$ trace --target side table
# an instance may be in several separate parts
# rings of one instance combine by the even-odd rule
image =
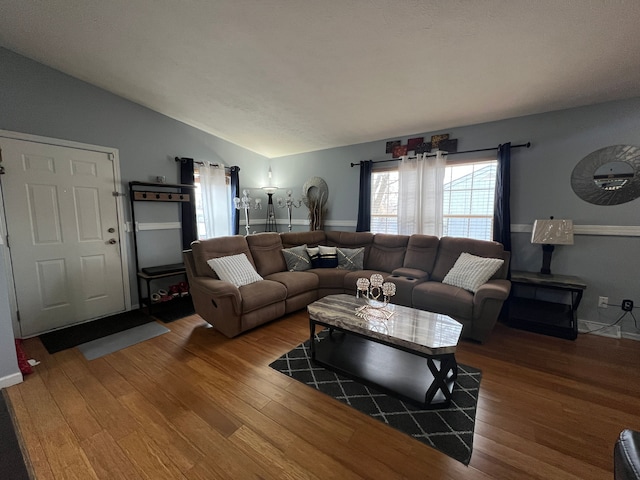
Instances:
[[[577,320],[577,310],[586,286],[585,282],[577,276],[560,275],[521,271],[511,271],[512,288],[508,306],[508,320],[510,326],[548,335],[574,340],[577,338],[578,329]],[[539,298],[537,293],[546,291],[549,295],[549,291],[560,291],[565,293],[566,303]]]

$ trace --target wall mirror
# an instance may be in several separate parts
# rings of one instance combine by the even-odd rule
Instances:
[[[590,203],[598,205],[615,205],[625,203],[640,197],[640,147],[625,145],[614,145],[597,150],[584,157],[576,166],[572,172],[571,181],[572,188],[579,197]]]

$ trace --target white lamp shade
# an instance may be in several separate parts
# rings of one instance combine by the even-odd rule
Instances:
[[[571,245],[574,243],[573,234],[573,221],[564,219],[551,219],[547,220],[535,220],[533,226],[531,239],[531,243],[536,244],[561,245]]]

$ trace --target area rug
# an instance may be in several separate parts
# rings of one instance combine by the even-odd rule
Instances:
[[[470,462],[472,450],[477,402],[481,377],[481,371],[472,367],[460,364],[452,395],[451,407],[432,410],[424,410],[312,363],[311,364],[308,340],[269,365],[276,370],[312,387],[359,411],[372,417],[442,452],[466,465]],[[318,334],[318,339],[323,339],[327,334],[326,330]]]
[[[169,332],[170,330],[156,322],[151,322],[139,326],[79,345],[78,348],[87,360],[93,360],[125,348]]]
[[[19,480],[29,480],[30,478],[23,456],[6,400],[4,391],[0,391],[0,473],[0,477],[4,479]]]
[[[140,310],[133,310],[103,318],[44,334],[39,337],[46,349],[51,354],[94,340],[153,321],[153,319]]]
[[[177,298],[168,302],[165,302],[154,304],[152,311],[152,316],[166,323],[168,323],[195,314],[195,311],[192,300],[190,296]]]

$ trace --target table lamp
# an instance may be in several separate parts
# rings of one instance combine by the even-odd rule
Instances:
[[[551,275],[550,264],[555,245],[571,245],[574,243],[573,236],[573,224],[572,220],[560,219],[555,219],[551,216],[549,220],[535,220],[533,226],[531,239],[531,243],[536,244],[542,244],[543,256],[543,261],[540,273]]]

